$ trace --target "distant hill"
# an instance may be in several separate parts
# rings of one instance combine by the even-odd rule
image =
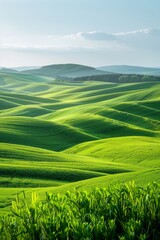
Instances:
[[[17,73],[17,71],[13,69],[7,68],[0,68],[0,73]]]
[[[38,69],[41,67],[39,66],[23,66],[19,67],[11,68],[17,71],[24,71],[29,70]]]
[[[28,81],[29,79],[29,81],[33,79],[37,82],[47,82],[54,79],[58,80],[79,82],[92,81],[96,81],[116,83],[125,83],[146,82],[160,82],[160,73],[159,75],[151,74],[144,74],[142,73],[142,69],[147,69],[142,67],[141,67],[123,66],[125,68],[126,67],[126,72],[128,67],[128,73],[119,73],[115,72],[111,68],[116,66],[110,66],[110,70],[112,70],[113,72],[98,70],[92,67],[83,65],[73,64],[57,64],[55,65],[49,65],[43,66],[37,69],[33,69],[22,71],[17,71],[13,69],[5,68],[0,69],[0,74],[7,74],[9,78],[10,77],[16,79],[24,79]],[[131,69],[134,68],[136,72],[136,68],[139,69],[139,73],[131,73],[131,72],[135,72]],[[118,72],[118,67],[121,68],[122,66],[118,66],[117,65],[117,70]],[[146,68],[149,69],[153,69],[151,68]],[[130,72],[129,71],[130,68]]]
[[[144,67],[137,66],[121,65],[112,65],[108,66],[98,67],[97,70],[113,72],[113,73],[130,74],[134,74],[151,75],[160,76],[160,68],[156,68]]]
[[[73,78],[89,76],[98,75],[103,75],[105,71],[101,71],[96,69],[95,68],[83,65],[75,64],[55,64],[57,65],[52,65],[44,66],[38,69],[23,71],[23,73],[25,73],[33,75],[39,75],[44,76],[55,77],[60,78],[58,77],[69,78]],[[106,75],[109,72],[105,72]]]

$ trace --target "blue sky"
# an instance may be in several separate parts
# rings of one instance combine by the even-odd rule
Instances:
[[[159,0],[62,0],[0,0],[0,66],[12,67],[13,66],[35,65],[35,66],[58,63],[65,63],[70,62],[96,66],[119,64],[150,66],[160,67],[160,13],[159,15],[160,4]]]

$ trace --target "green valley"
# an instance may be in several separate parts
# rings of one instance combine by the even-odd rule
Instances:
[[[102,187],[133,180],[141,186],[153,181],[160,182],[160,81],[151,76],[145,82],[145,78],[135,82],[116,82],[99,80],[101,76],[98,72],[98,81],[95,76],[90,76],[86,82],[84,77],[72,79],[66,78],[69,76],[74,76],[75,72],[81,76],[80,71],[97,71],[88,67],[84,68],[79,66],[72,72],[69,64],[69,69],[63,67],[63,72],[68,74],[64,77],[57,78],[46,74],[46,67],[43,75],[38,69],[24,72],[0,72],[0,104],[1,108],[0,117],[0,200],[0,209],[1,215],[9,211],[13,199],[15,199],[17,193],[24,191],[28,197],[34,190],[43,198],[46,192],[64,193],[68,190],[79,189],[92,189],[92,187]],[[58,64],[58,75],[61,68]]]

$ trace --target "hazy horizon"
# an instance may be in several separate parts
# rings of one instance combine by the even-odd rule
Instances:
[[[96,67],[112,65],[127,65],[147,67],[160,67],[160,16],[159,14],[160,4],[159,0],[144,0],[131,2],[127,0],[101,0],[97,2],[96,0],[41,0],[37,1],[25,0],[0,0],[0,67],[4,67],[11,68],[25,66],[40,66],[54,64],[74,63]]]
[[[27,65],[11,66],[0,66],[0,69],[6,68],[7,69],[15,69],[15,70],[19,68],[31,68],[35,69],[38,68],[36,69],[43,67],[43,66],[54,65],[65,64],[69,64],[82,65],[95,68],[105,67],[116,66],[122,66],[135,67],[150,68],[160,69],[160,66],[148,66],[136,65],[120,64],[103,65],[95,66],[87,64],[88,65],[81,63],[68,62],[64,63],[50,63],[42,65],[37,66],[33,65]]]

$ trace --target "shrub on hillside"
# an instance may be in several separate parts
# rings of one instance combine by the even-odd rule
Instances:
[[[78,191],[68,192],[64,194],[46,194],[46,198],[45,201],[38,201],[36,194],[32,194],[32,201],[29,205],[25,197],[22,199],[17,198],[12,207],[13,215],[2,218],[0,224],[0,232],[1,240],[38,240],[42,239],[51,240],[51,239],[86,240],[96,239],[107,240],[138,240],[136,239],[145,240],[145,239],[152,240],[160,240],[160,185],[155,183],[148,185],[143,188],[134,185],[134,183],[130,183],[128,184],[122,184],[115,187],[103,188],[99,189],[97,188],[90,191]]]

